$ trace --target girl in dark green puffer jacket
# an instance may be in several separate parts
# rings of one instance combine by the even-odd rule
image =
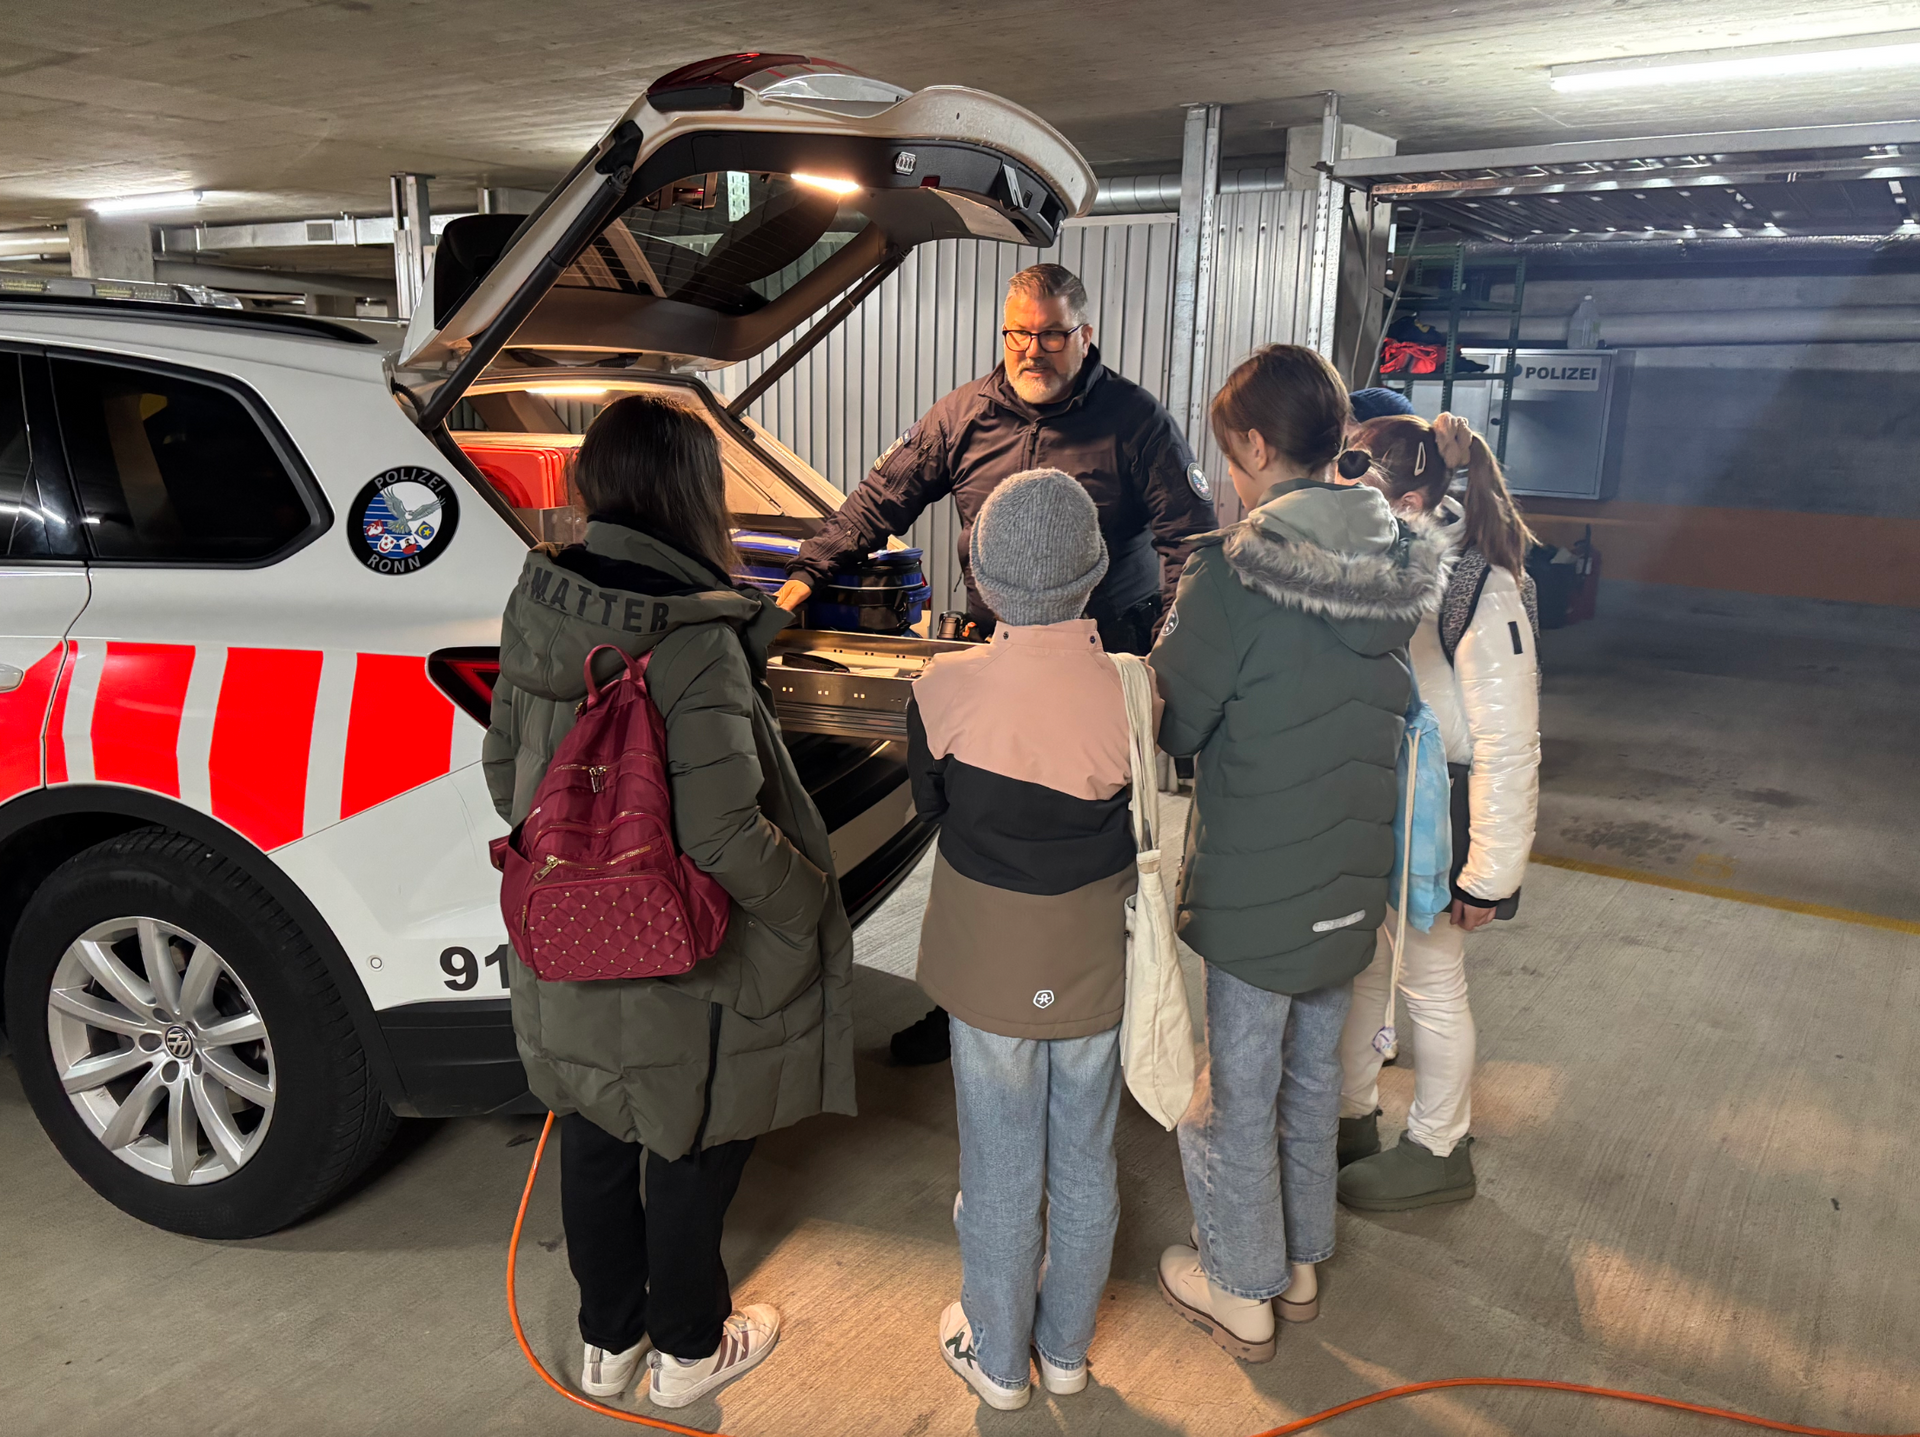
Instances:
[[[561,1117],[562,1203],[570,1265],[581,1288],[582,1388],[597,1397],[624,1393],[651,1342],[650,1401],[681,1408],[749,1370],[773,1348],[780,1320],[772,1307],[733,1308],[720,1248],[724,1218],[757,1136],[821,1112],[852,1113],[851,932],[834,873],[828,832],[779,735],[765,682],[768,643],[791,619],[762,594],[734,587],[723,475],[714,435],[697,416],[663,399],[634,395],[611,404],[589,428],[574,473],[589,515],[584,545],[531,552],[502,619],[501,671],[483,757],[495,806],[509,823],[521,822],[585,691],[582,664],[599,644],[650,656],[647,686],[664,719],[676,844],[733,899],[726,938],[717,952],[680,976],[584,982],[544,982],[514,959],[511,986],[515,1034],[533,1093]]]
[[[1159,742],[1174,755],[1197,755],[1195,796],[1177,902],[1181,935],[1206,961],[1208,1068],[1178,1131],[1199,1246],[1172,1246],[1161,1258],[1162,1295],[1236,1356],[1259,1362],[1274,1352],[1274,1313],[1303,1322],[1317,1313],[1314,1265],[1332,1255],[1340,1066],[1336,1050],[1355,975],[1367,965],[1386,906],[1396,800],[1395,765],[1412,688],[1404,649],[1421,615],[1437,607],[1448,569],[1446,539],[1427,523],[1396,519],[1380,492],[1359,482],[1368,456],[1341,452],[1350,410],[1344,385],[1320,355],[1298,346],[1267,346],[1238,367],[1213,402],[1211,420],[1247,518],[1205,541],[1188,564],[1152,661],[1166,705]]]

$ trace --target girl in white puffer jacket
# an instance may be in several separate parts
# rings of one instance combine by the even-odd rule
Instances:
[[[1454,571],[1439,613],[1424,620],[1409,646],[1420,694],[1434,712],[1447,749],[1454,808],[1454,903],[1425,934],[1408,927],[1400,982],[1413,1024],[1414,1098],[1399,1146],[1382,1152],[1377,1131],[1379,1054],[1372,1038],[1391,1018],[1391,910],[1369,968],[1358,977],[1343,1037],[1339,1199],[1359,1211],[1394,1211],[1469,1198],[1476,1191],[1468,1137],[1475,1030],[1467,998],[1465,934],[1513,913],[1535,832],[1539,765],[1537,623],[1533,586],[1523,563],[1532,539],[1486,442],[1457,417],[1443,414],[1434,424],[1403,414],[1361,425],[1357,445],[1374,455],[1373,481],[1401,513],[1433,513],[1458,532]],[[1457,479],[1465,480],[1464,503],[1448,494]]]

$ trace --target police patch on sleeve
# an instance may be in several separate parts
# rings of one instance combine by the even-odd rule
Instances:
[[[1186,477],[1191,488],[1200,498],[1210,501],[1212,497],[1210,483],[1197,461],[1187,465]]]
[[[349,513],[348,540],[357,558],[374,572],[384,574],[412,573],[433,561],[448,545],[458,524],[458,501],[451,483],[431,470],[411,466],[391,469],[370,480],[359,493]]]
[[[878,470],[883,466],[905,445],[914,440],[919,427],[918,421],[894,440],[873,462],[871,466],[872,470]]]

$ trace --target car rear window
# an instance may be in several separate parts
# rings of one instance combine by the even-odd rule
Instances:
[[[284,549],[314,524],[314,517],[285,461],[246,404],[224,387],[171,374],[108,363],[55,358],[52,369],[68,465],[80,502],[92,552],[97,558],[216,562],[256,562]]]
[[[724,171],[686,177],[660,188],[611,223],[558,282],[563,287],[618,290],[668,299],[735,316],[751,313],[773,300],[851,241],[868,223],[857,211],[843,212],[839,197],[781,174]]]

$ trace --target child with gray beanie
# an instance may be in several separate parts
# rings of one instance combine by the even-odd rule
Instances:
[[[963,1265],[961,1300],[946,1307],[938,1330],[943,1358],[994,1409],[1022,1408],[1030,1398],[1030,1351],[1048,1392],[1069,1395],[1087,1385],[1086,1356],[1109,1267],[1118,1211],[1113,1136],[1121,1089],[1118,1038],[1124,998],[1125,902],[1135,888],[1134,847],[1129,814],[1129,730],[1120,678],[1083,609],[1109,563],[1094,503],[1080,482],[1056,469],[1018,473],[999,486],[980,511],[971,534],[971,574],[1000,621],[991,644],[936,659],[916,683],[908,713],[911,784],[919,815],[942,825],[916,974],[923,988],[949,1012],[960,1147],[960,1195],[954,1207]]]

